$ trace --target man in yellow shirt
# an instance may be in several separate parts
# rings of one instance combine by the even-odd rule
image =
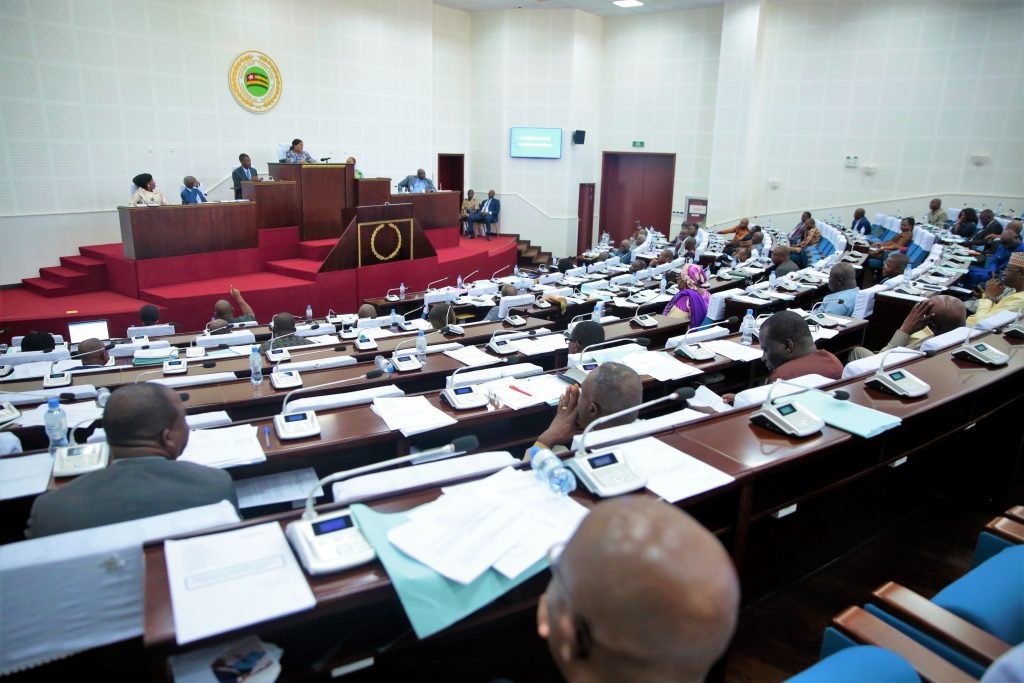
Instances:
[[[474,190],[469,189],[467,193],[467,198],[462,202],[460,214],[460,221],[466,225],[464,232],[467,236],[473,234],[466,219],[470,215],[478,211],[479,207],[479,202],[474,197]]]
[[[967,321],[968,326],[972,327],[983,320],[995,314],[1010,311],[1018,313],[1024,312],[1024,252],[1016,252],[1011,255],[1008,265],[1004,272],[1003,283],[994,278],[986,283],[983,297],[979,301],[976,311]],[[1004,291],[1008,288],[1009,292]]]

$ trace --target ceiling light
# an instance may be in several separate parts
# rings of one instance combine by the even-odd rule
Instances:
[[[613,4],[619,7],[624,8],[630,8],[641,7],[644,3],[639,0],[613,0]]]

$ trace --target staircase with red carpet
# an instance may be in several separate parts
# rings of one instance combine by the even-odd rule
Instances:
[[[104,261],[86,254],[82,249],[80,255],[60,257],[61,266],[39,268],[40,277],[22,278],[22,284],[26,289],[42,296],[50,298],[100,291],[107,289],[107,269]]]

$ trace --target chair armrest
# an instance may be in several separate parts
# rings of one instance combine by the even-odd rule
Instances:
[[[997,517],[992,520],[985,526],[985,530],[1016,544],[1024,544],[1024,523],[1003,517]]]
[[[888,582],[873,592],[873,596],[878,604],[893,615],[910,623],[950,646],[988,666],[996,659],[1010,649],[1010,645],[939,606],[913,591],[895,582]]]
[[[904,658],[924,680],[930,683],[964,683],[975,680],[963,671],[891,626],[859,607],[853,606],[833,618],[832,625],[858,642],[884,648]]]
[[[1004,516],[1011,519],[1024,524],[1024,505],[1016,505],[1004,512]]]

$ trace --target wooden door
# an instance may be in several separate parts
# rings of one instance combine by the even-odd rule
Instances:
[[[578,208],[578,222],[577,241],[575,253],[579,254],[592,247],[593,222],[595,198],[595,183],[580,183],[579,187]]]
[[[438,170],[437,183],[441,189],[456,191],[462,194],[464,189],[464,154],[442,154],[438,153]]]
[[[665,234],[669,234],[674,186],[675,154],[618,152],[604,152],[602,163],[602,188],[600,200],[600,224],[602,232],[608,232],[616,243],[631,235],[635,220],[643,225],[654,227]]]

